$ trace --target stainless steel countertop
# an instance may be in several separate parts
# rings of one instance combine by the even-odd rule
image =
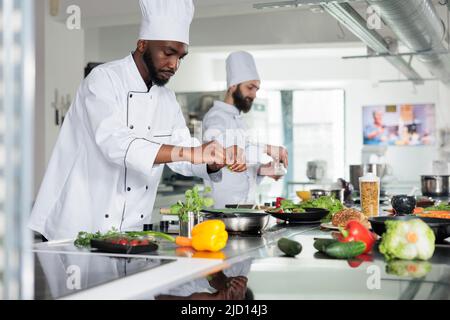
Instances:
[[[313,247],[314,237],[331,237],[330,231],[322,231],[318,225],[295,225],[277,224],[275,219],[271,218],[271,224],[262,236],[253,237],[241,236],[230,236],[228,244],[223,252],[226,257],[222,262],[208,268],[210,274],[222,270],[228,277],[245,276],[248,280],[248,287],[256,299],[434,299],[450,299],[450,245],[437,245],[433,258],[428,262],[411,262],[406,266],[411,270],[424,267],[431,268],[429,272],[419,278],[412,276],[400,276],[388,273],[390,264],[386,262],[376,248],[369,261],[360,263],[329,259],[317,253]],[[187,267],[189,262],[197,259],[176,248],[175,244],[163,242],[157,252],[125,257],[116,256],[116,258],[129,261],[142,261],[130,269],[135,273],[147,269],[176,260]],[[167,287],[161,292],[154,292],[154,297],[161,293],[185,297],[197,292],[214,292],[205,277],[190,275],[171,287]],[[72,243],[52,244],[35,244],[35,253],[48,256],[58,255],[63,257],[69,254],[75,255],[94,256],[89,250],[76,248]],[[294,258],[286,258],[277,247],[277,241],[284,236],[300,242],[303,247],[301,254]],[[67,282],[67,277],[48,274],[42,279],[42,272],[39,274],[42,280],[36,289],[44,297],[50,297],[42,293],[46,289],[39,286],[45,286],[45,282]],[[127,277],[127,272],[112,275],[110,281]],[[88,275],[97,271],[93,270],[86,270]]]

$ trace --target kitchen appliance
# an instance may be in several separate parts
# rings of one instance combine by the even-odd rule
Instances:
[[[449,187],[450,175],[422,175],[421,178],[422,192],[423,196],[436,197],[444,197],[449,196]]]
[[[324,179],[326,177],[327,165],[326,161],[322,161],[318,160],[320,161],[311,161],[307,162],[307,178],[313,181],[320,181]]]

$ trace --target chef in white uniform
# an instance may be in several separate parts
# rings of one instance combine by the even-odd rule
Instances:
[[[239,173],[233,172],[226,168],[222,168],[222,181],[216,182],[207,179],[204,183],[212,188],[212,196],[215,202],[215,208],[219,209],[223,208],[228,204],[255,204],[256,199],[256,188],[265,175],[277,180],[282,178],[275,166],[282,163],[286,169],[288,165],[288,151],[283,147],[252,143],[249,138],[247,126],[242,118],[242,114],[248,113],[251,109],[253,102],[260,87],[260,79],[253,56],[249,52],[239,51],[230,54],[226,61],[227,81],[227,92],[224,101],[215,101],[213,106],[203,118],[203,142],[217,141],[225,146],[236,144],[246,150],[247,171]]]
[[[136,50],[123,59],[96,67],[82,83],[64,122],[33,209],[29,224],[31,229],[41,234],[48,240],[74,238],[79,231],[96,232],[105,232],[114,227],[121,231],[142,230],[144,224],[149,223],[164,164],[168,164],[172,170],[186,176],[197,176],[207,180],[212,179],[221,180],[220,169],[229,164],[238,172],[245,170],[245,154],[235,146],[225,149],[217,142],[201,146],[199,142],[192,139],[174,92],[164,86],[178,69],[180,62],[187,53],[189,41],[189,29],[194,13],[193,0],[139,0],[143,16],[139,39]]]

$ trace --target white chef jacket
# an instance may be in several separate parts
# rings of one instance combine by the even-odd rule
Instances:
[[[148,89],[139,72],[131,54],[126,58],[99,66],[82,82],[72,105],[65,119],[34,206],[29,225],[31,229],[40,233],[49,240],[74,238],[79,231],[94,232],[98,231],[105,232],[114,227],[122,231],[131,231],[142,230],[145,223],[149,223],[159,183],[164,165],[155,165],[154,162],[162,144],[185,146],[197,146],[199,142],[192,139],[174,92],[164,87],[153,86]],[[168,164],[173,171],[186,176],[197,176],[206,180],[210,179],[205,165],[194,165],[182,162]],[[213,178],[220,180],[220,175]]]
[[[243,120],[239,110],[235,106],[219,101],[215,101],[213,107],[208,111],[203,120],[203,141],[207,142],[215,140],[227,147],[237,145],[246,151],[247,171],[240,173],[236,173],[232,172],[227,168],[222,169],[222,181],[216,182],[209,180],[205,180],[205,185],[211,187],[212,191],[212,197],[215,203],[214,207],[218,209],[223,209],[228,204],[254,204],[256,200],[256,189],[258,184],[262,181],[263,177],[258,175],[258,170],[262,163],[266,163],[270,161],[268,156],[263,153],[263,146],[252,143],[249,139],[247,132],[248,128]]]

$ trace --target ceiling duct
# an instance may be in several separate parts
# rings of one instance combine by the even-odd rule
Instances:
[[[396,35],[399,40],[415,53],[420,53],[416,56],[420,62],[425,64],[433,75],[445,83],[450,83],[450,57],[445,40],[446,34],[446,29],[444,24],[438,15],[433,4],[430,0],[368,0],[368,4],[376,6],[383,20],[392,30]]]
[[[366,20],[350,5],[347,3],[327,2],[329,3],[322,3],[322,7],[331,15],[341,23],[347,27],[347,29],[360,39],[377,54],[386,54],[386,59],[396,68],[405,75],[408,79],[418,84],[423,83],[423,80],[419,74],[400,56],[390,56],[391,52],[390,53],[389,45],[377,31],[368,28]]]

